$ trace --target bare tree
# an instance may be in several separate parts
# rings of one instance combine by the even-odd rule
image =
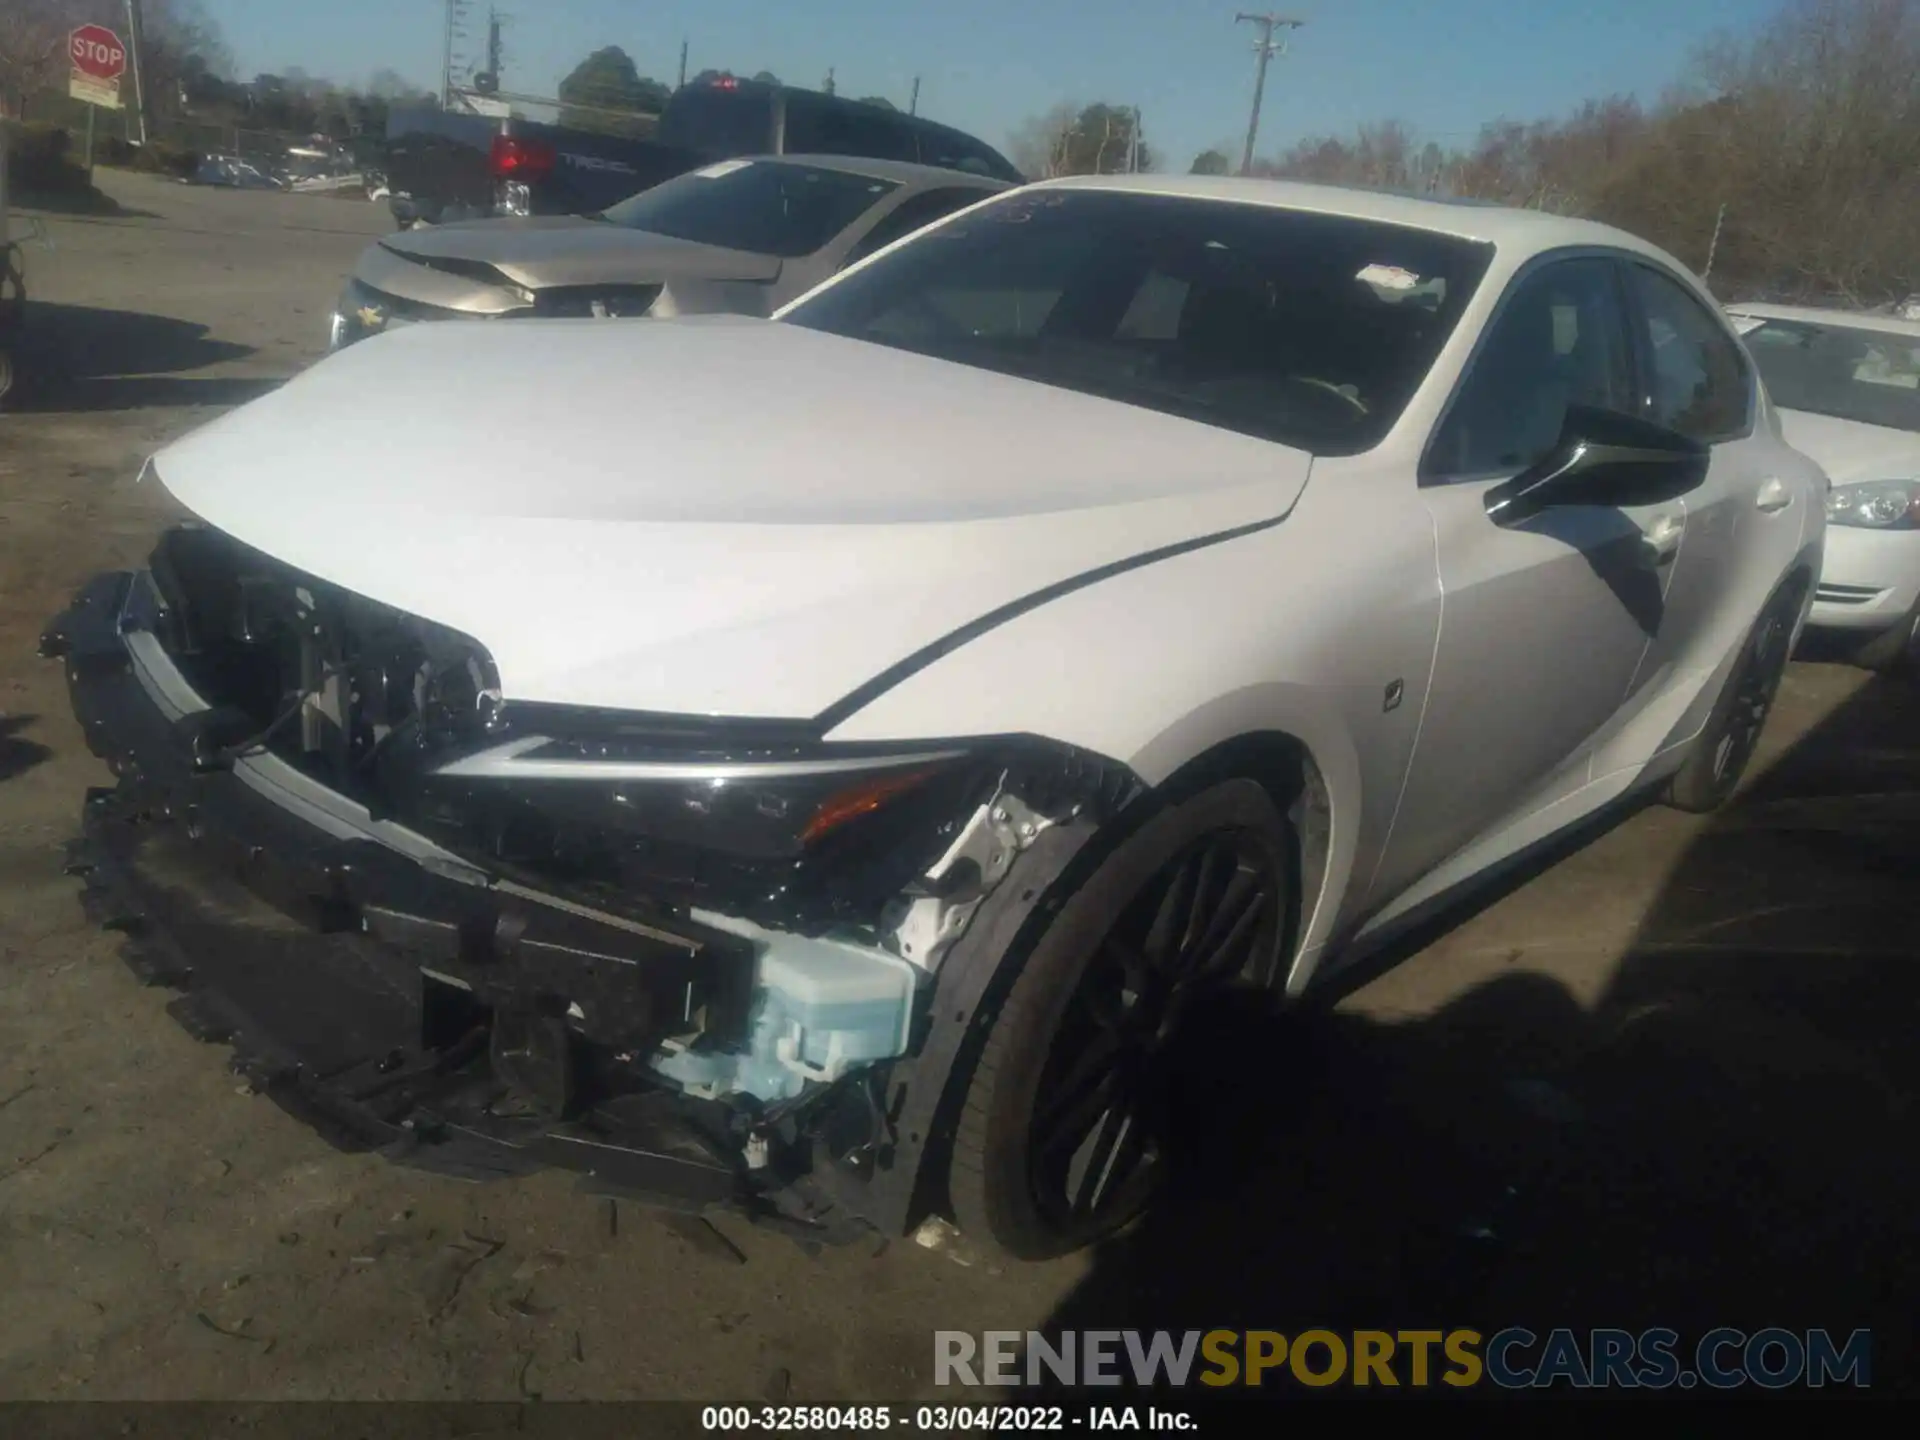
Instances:
[[[1063,102],[1024,123],[1010,138],[1011,159],[1029,179],[1048,179],[1069,172],[1070,143],[1081,108],[1072,102]]]
[[[68,68],[64,40],[71,28],[97,18],[95,12],[103,7],[80,0],[5,0],[0,5],[0,116],[20,116],[27,96],[44,87]]]

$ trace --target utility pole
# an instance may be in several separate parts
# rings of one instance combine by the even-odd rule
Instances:
[[[145,41],[143,20],[139,0],[125,0],[129,35],[130,64],[134,85],[134,101],[133,114],[139,137],[134,143],[144,146],[148,137],[148,122],[143,73],[145,54]]]
[[[921,85],[921,77],[917,75],[913,79],[908,114],[912,116],[917,114],[917,103]]]
[[[1718,209],[1701,277],[1704,281],[1710,277],[1727,207],[1723,201]]]
[[[1256,77],[1250,119],[1240,172],[1243,176],[1250,173],[1253,157],[1269,60],[1276,54],[1286,54],[1286,40],[1275,42],[1274,35],[1277,29],[1290,31],[1301,27],[1305,21],[1272,13],[1260,14],[1241,12],[1236,15],[1236,23],[1251,23],[1260,28],[1261,37],[1254,47],[1257,58]]]
[[[1140,112],[1137,106],[1132,110],[1127,171],[1131,174],[1137,174],[1139,170],[1140,140]]]
[[[834,67],[829,66],[823,84],[823,93],[830,96],[835,93]]]
[[[451,110],[454,36],[459,0],[445,0],[443,63],[442,109]]]
[[[677,88],[685,87],[686,82],[688,55],[688,41],[684,39],[680,51],[679,68]]]

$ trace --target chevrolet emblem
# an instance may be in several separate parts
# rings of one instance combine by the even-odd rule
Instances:
[[[363,306],[356,311],[356,318],[363,327],[370,329],[379,328],[384,322],[385,316],[381,308],[374,306]]]

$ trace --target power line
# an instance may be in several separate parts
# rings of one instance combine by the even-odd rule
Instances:
[[[1261,37],[1254,47],[1257,58],[1255,83],[1250,118],[1240,171],[1243,176],[1250,173],[1253,157],[1269,60],[1276,54],[1286,54],[1286,40],[1274,40],[1275,30],[1295,30],[1305,24],[1303,20],[1271,13],[1259,14],[1241,12],[1236,15],[1236,23],[1251,23],[1260,28]]]

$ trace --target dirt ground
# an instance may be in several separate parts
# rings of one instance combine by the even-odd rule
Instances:
[[[1919,706],[1912,691],[1833,666],[1795,666],[1749,793],[1709,822],[1648,809],[1432,936],[1323,1016],[1223,1016],[1195,1070],[1193,1149],[1167,1207],[1132,1234],[1074,1261],[1000,1274],[895,1240],[807,1256],[785,1239],[721,1220],[721,1242],[576,1192],[562,1176],[474,1188],[335,1153],[270,1104],[238,1093],[222,1052],[193,1042],[83,921],[61,854],[85,787],[105,779],[71,722],[57,667],[33,657],[39,626],[92,571],[142,559],[167,502],[134,479],[154,446],[295,372],[322,352],[328,303],[360,247],[382,230],[383,207],[103,176],[120,214],[46,216],[52,248],[27,254],[32,337],[0,436],[0,1295],[0,1397],[19,1399],[907,1399],[931,1394],[932,1330],[1088,1326],[1506,1325],[1872,1326],[1879,1386],[1897,1382],[1912,1342],[1908,1295],[1920,1261],[1910,1140],[1920,1069],[1914,1058]],[[379,463],[379,442],[342,417],[340,464]]]

